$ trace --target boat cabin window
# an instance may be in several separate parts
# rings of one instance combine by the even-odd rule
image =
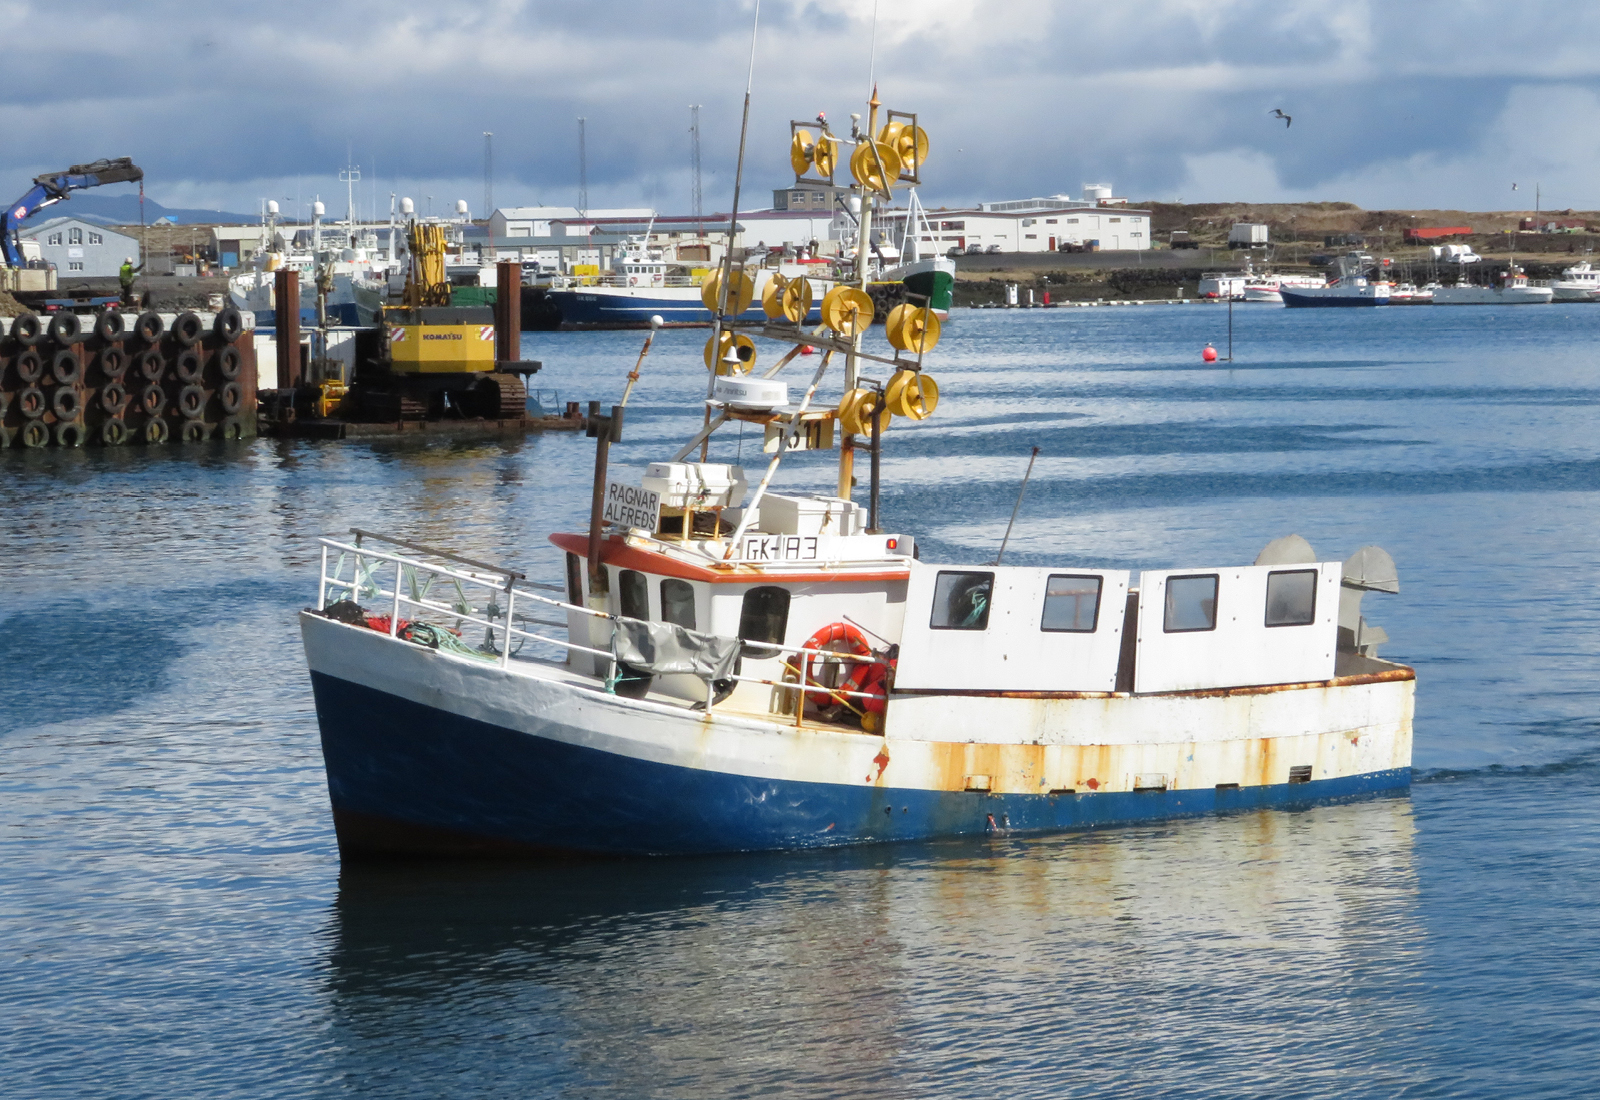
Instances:
[[[1048,632],[1070,632],[1093,633],[1096,629],[1102,582],[1102,577],[1086,575],[1050,575],[1047,579],[1040,630]]]
[[[937,630],[972,630],[981,631],[987,629],[995,574],[986,572],[941,571],[936,579],[930,628]]]
[[[620,612],[623,616],[643,620],[649,620],[648,581],[642,573],[631,570],[622,570],[619,574],[619,590]]]
[[[566,556],[566,579],[568,603],[580,606],[584,603],[583,596],[581,563],[577,555],[569,552]]]
[[[689,582],[680,579],[668,578],[660,583],[661,617],[663,621],[692,630],[696,629],[695,595],[693,587]]]
[[[1310,625],[1315,621],[1315,601],[1318,572],[1314,570],[1296,570],[1270,573],[1267,578],[1266,597],[1265,626],[1270,627]]]
[[[747,643],[782,644],[786,634],[791,593],[785,588],[774,586],[761,586],[750,589],[744,596],[740,616],[739,637]],[[747,644],[743,650],[744,655],[756,660],[774,657],[780,651]]]
[[[1210,631],[1216,629],[1218,574],[1170,577],[1167,581],[1164,620],[1164,631],[1168,633],[1198,631]]]

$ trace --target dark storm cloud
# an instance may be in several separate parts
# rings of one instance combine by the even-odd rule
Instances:
[[[407,0],[226,6],[163,2],[89,8],[0,0],[2,25],[27,28],[0,76],[0,171],[20,184],[34,172],[104,155],[133,155],[149,172],[149,192],[167,202],[245,207],[299,185],[330,197],[347,155],[362,165],[375,204],[386,205],[389,189],[481,200],[482,131],[494,131],[497,202],[573,202],[577,173],[576,116],[587,116],[590,201],[685,207],[688,193],[688,104],[701,103],[708,203],[725,206],[731,186],[750,27],[749,1],[429,4]],[[1508,181],[1526,170],[1574,193],[1566,205],[1600,204],[1585,188],[1593,173],[1600,12],[1586,5],[1229,2],[1118,4],[880,0],[875,70],[888,104],[917,108],[936,141],[925,194],[933,202],[1056,192],[1102,177],[1131,197],[1351,199],[1369,205],[1515,205]],[[764,0],[746,180],[757,196],[786,181],[787,120],[826,110],[842,127],[867,94],[871,0]],[[1266,114],[1279,105],[1296,118],[1288,130]]]

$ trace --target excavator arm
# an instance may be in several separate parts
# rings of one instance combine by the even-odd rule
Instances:
[[[23,265],[20,247],[16,239],[21,223],[37,211],[67,198],[70,192],[114,183],[141,181],[145,174],[128,158],[122,157],[73,166],[59,172],[45,174],[35,178],[33,188],[0,212],[0,250],[6,266],[19,267]]]

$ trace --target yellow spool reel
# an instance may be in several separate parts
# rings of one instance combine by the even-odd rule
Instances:
[[[940,338],[941,329],[937,316],[927,309],[904,303],[892,309],[886,321],[886,335],[892,347],[902,351],[918,353],[930,350],[936,346]]]
[[[754,343],[748,336],[726,331],[707,339],[704,351],[704,358],[708,369],[714,369],[718,375],[747,374],[755,367],[757,355]],[[730,349],[738,361],[734,363],[727,361]]]
[[[776,320],[784,317],[781,299],[789,279],[780,273],[775,273],[763,289],[761,297],[762,308],[768,318]]]
[[[901,158],[894,148],[882,142],[864,143],[857,146],[850,163],[852,175],[863,187],[888,194],[892,185],[901,173]],[[881,159],[882,173],[878,172]]]
[[[804,129],[796,129],[791,145],[791,165],[798,179],[814,167],[820,176],[832,179],[837,159],[837,143],[825,134],[814,139],[811,133]]]
[[[831,179],[836,168],[838,145],[834,139],[824,134],[818,138],[813,156],[813,162],[819,175]]]
[[[822,321],[828,328],[846,337],[853,337],[857,332],[864,331],[870,326],[875,313],[870,297],[860,288],[848,286],[837,286],[825,295],[821,304]]]
[[[839,414],[840,427],[845,433],[855,435],[870,435],[872,415],[879,407],[879,396],[874,390],[859,388],[847,392],[840,401]],[[887,431],[892,419],[892,413],[885,407],[879,418],[879,432]]]
[[[799,276],[788,280],[782,290],[779,304],[782,316],[792,323],[801,324],[809,314],[815,294],[807,277]]]
[[[922,128],[901,122],[887,123],[881,130],[877,140],[894,148],[902,163],[902,167],[910,167],[917,171],[925,164],[929,147],[928,135]]]
[[[885,390],[885,404],[890,412],[914,420],[925,420],[935,411],[939,398],[939,388],[935,380],[923,372],[901,369],[890,381]]]
[[[736,316],[748,309],[754,297],[754,285],[749,275],[740,270],[735,270],[729,288],[727,303],[727,315]],[[702,284],[702,302],[713,314],[717,312],[722,276],[721,268],[706,276]]]

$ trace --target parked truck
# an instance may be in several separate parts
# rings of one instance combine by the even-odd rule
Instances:
[[[1265,224],[1255,223],[1236,223],[1230,229],[1228,241],[1229,248],[1245,248],[1266,247],[1269,242],[1268,231],[1269,227]]]

